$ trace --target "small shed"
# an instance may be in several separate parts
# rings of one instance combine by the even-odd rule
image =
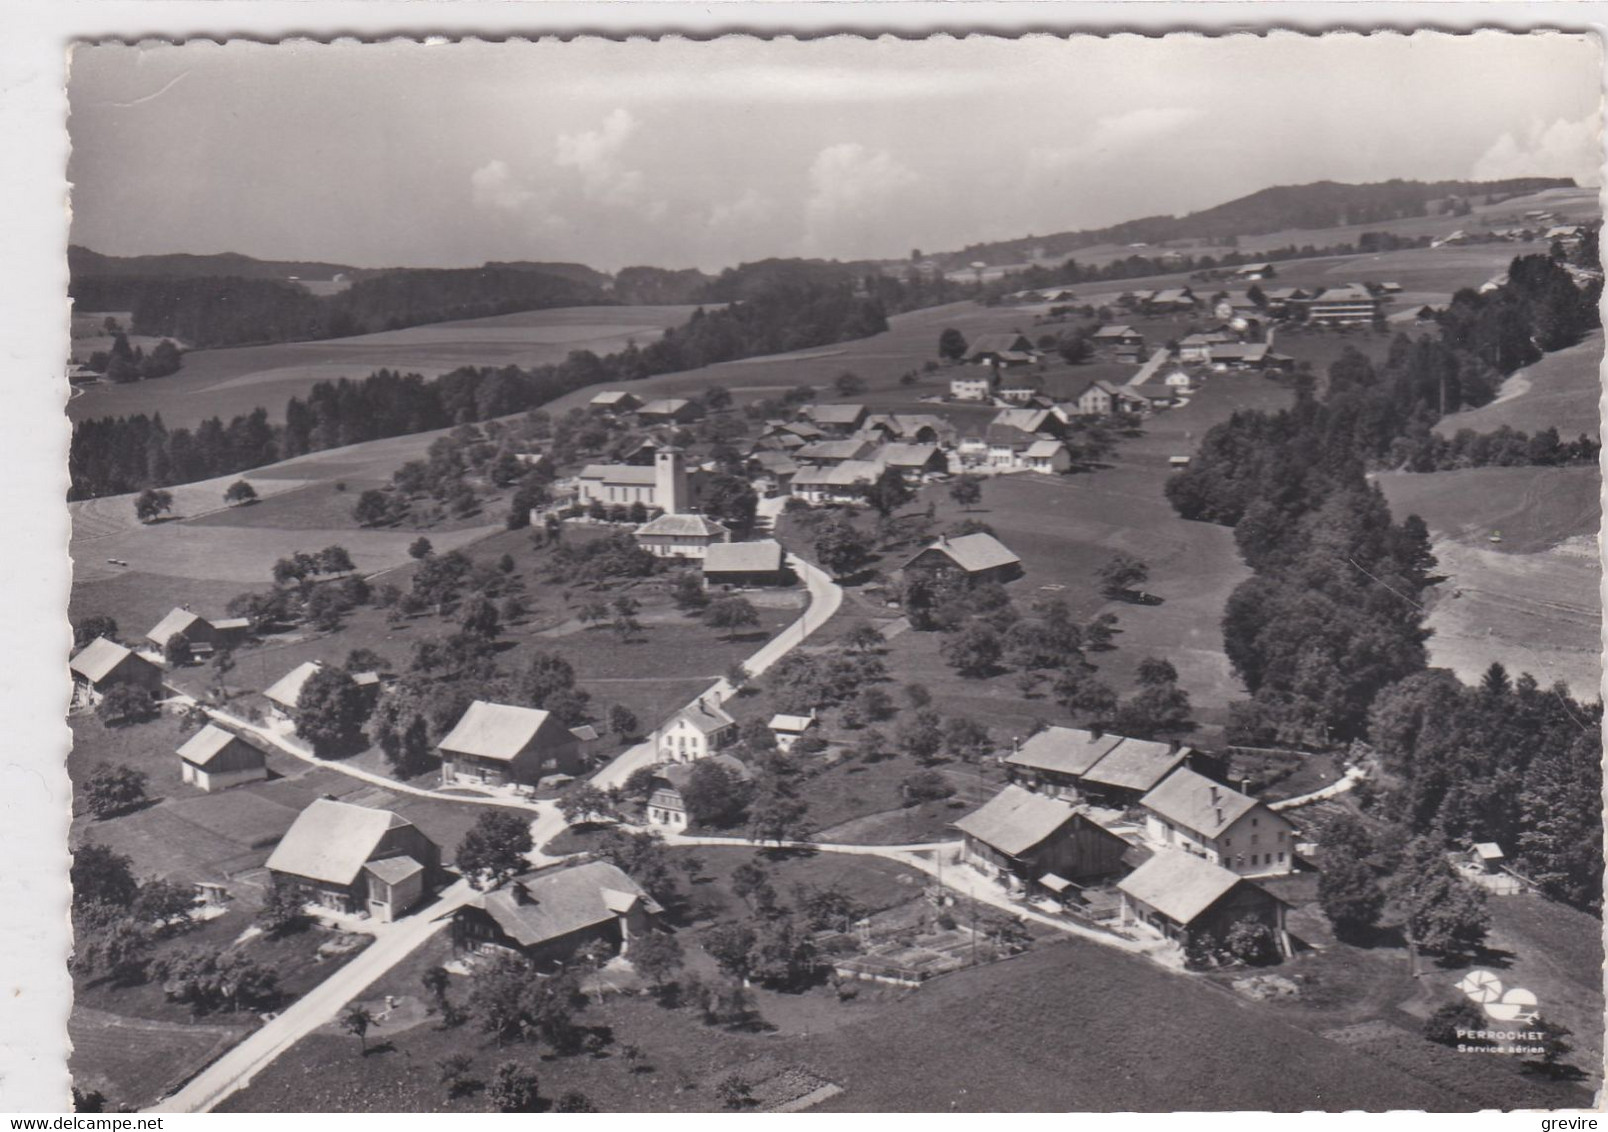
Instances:
[[[177,752],[182,762],[182,781],[206,792],[221,790],[247,782],[264,780],[269,776],[264,753],[241,737],[214,724],[209,723],[184,743]]]
[[[717,543],[709,546],[703,560],[703,578],[706,585],[749,586],[784,585],[790,580],[782,546],[774,539],[753,542],[733,543]]]
[[[767,725],[775,738],[778,748],[785,752],[790,750],[794,744],[817,724],[817,712],[813,709],[806,715],[779,713],[773,716]]]
[[[1483,842],[1474,844],[1472,852],[1474,859],[1484,872],[1493,874],[1501,871],[1506,862],[1506,856],[1499,844],[1494,842]]]

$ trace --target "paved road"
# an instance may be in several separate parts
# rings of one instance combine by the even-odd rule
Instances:
[[[342,1009],[405,957],[448,924],[454,911],[476,894],[461,880],[442,892],[433,904],[377,931],[375,943],[212,1064],[177,1091],[148,1110],[152,1112],[206,1112],[251,1082],[251,1078],[296,1042],[335,1018]]]
[[[783,629],[743,663],[750,676],[756,678],[805,641],[836,613],[842,602],[843,591],[824,570],[790,554],[787,561],[804,582],[809,595],[809,604],[799,618]],[[627,749],[593,776],[592,783],[600,788],[621,787],[633,772],[657,762],[656,735]],[[735,689],[722,677],[701,695],[720,703],[729,698]]]

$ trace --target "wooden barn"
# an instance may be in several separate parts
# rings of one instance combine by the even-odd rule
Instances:
[[[1063,891],[1069,882],[1084,882],[1119,874],[1129,844],[1066,801],[1010,785],[977,810],[953,823],[964,838],[963,860],[975,870],[1015,891]]]
[[[479,895],[455,913],[452,927],[454,944],[461,949],[499,946],[543,965],[566,962],[589,943],[601,941],[620,954],[628,954],[631,939],[654,930],[662,909],[645,890],[615,865],[604,861],[593,861],[517,878],[504,887]]]

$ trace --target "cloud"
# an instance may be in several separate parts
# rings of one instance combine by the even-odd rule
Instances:
[[[848,63],[836,65],[770,63],[659,70],[628,76],[612,70],[604,74],[578,76],[566,84],[566,93],[575,97],[610,98],[623,96],[646,102],[684,100],[733,102],[748,106],[757,103],[809,104],[878,101],[912,101],[935,98],[960,99],[1000,93],[1016,87],[1017,76],[991,68],[894,67],[876,68]]]
[[[810,194],[806,201],[804,247],[809,255],[867,256],[903,244],[910,227],[905,218],[913,191],[922,179],[884,150],[872,150],[858,143],[843,143],[819,151],[808,173]]]
[[[1083,138],[1073,145],[1035,147],[1027,152],[1027,171],[1030,176],[1056,176],[1080,166],[1106,163],[1130,156],[1161,139],[1176,133],[1206,118],[1207,110],[1197,107],[1146,107],[1098,118]]]
[[[650,216],[662,216],[667,207],[664,201],[648,201],[645,175],[639,170],[627,168],[622,159],[623,150],[639,128],[636,120],[625,108],[615,108],[598,129],[557,136],[555,164],[561,168],[574,169],[578,174],[586,197],[608,204],[623,207],[645,207]]]
[[[1495,180],[1532,176],[1570,176],[1583,185],[1595,186],[1601,183],[1603,156],[1598,119],[1589,115],[1577,120],[1557,119],[1548,124],[1534,121],[1521,139],[1512,133],[1503,134],[1473,165],[1471,177],[1476,180]]]
[[[500,159],[494,159],[473,171],[470,177],[474,204],[479,208],[510,212],[521,212],[536,199],[537,195],[533,189],[521,184],[507,163]]]

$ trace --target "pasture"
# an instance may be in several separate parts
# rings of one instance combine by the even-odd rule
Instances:
[[[1519,370],[1505,379],[1495,400],[1485,406],[1441,418],[1434,431],[1448,437],[1465,428],[1487,433],[1505,425],[1530,434],[1554,427],[1562,438],[1569,440],[1583,434],[1595,438],[1600,438],[1601,365],[1604,351],[1603,333],[1598,329],[1576,345],[1548,354],[1532,365]]]
[[[278,422],[290,397],[306,395],[315,382],[362,378],[382,367],[434,377],[462,366],[532,366],[562,361],[573,350],[589,350],[600,355],[623,349],[632,339],[643,345],[657,338],[664,328],[683,324],[695,308],[689,306],[629,307],[602,306],[534,311],[456,322],[439,323],[348,338],[187,352],[182,370],[165,378],[122,385],[94,385],[68,404],[71,420],[160,412],[168,427],[193,426],[211,416],[228,420],[262,406]]]
[[[1601,677],[1601,571],[1597,548],[1599,475],[1594,467],[1572,468],[1493,468],[1419,474],[1393,473],[1375,477],[1398,519],[1417,512],[1430,527],[1443,581],[1430,591],[1430,663],[1453,669],[1463,680],[1472,682],[1495,660],[1515,672],[1528,671],[1544,685],[1562,679],[1576,696],[1593,698]],[[1498,531],[1503,541],[1493,544],[1488,537]]]

